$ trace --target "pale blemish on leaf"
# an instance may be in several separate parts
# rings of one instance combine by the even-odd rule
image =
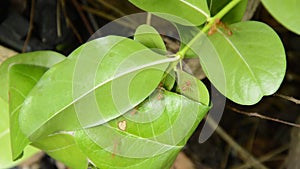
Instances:
[[[124,121],[122,121],[118,122],[118,128],[123,131],[125,131],[127,126],[125,119]]]

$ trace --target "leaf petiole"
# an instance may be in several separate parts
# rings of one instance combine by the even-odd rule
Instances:
[[[176,55],[179,55],[181,60],[182,59],[183,59],[186,53],[195,42],[197,42],[198,38],[199,38],[205,33],[209,30],[210,30],[213,25],[214,25],[216,21],[221,19],[223,17],[234,7],[242,0],[233,0],[230,2],[221,10],[214,16],[209,18],[207,18],[207,23],[199,33],[185,46],[182,50],[178,51]]]

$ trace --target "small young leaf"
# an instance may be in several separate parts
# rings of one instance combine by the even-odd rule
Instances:
[[[26,64],[39,66],[48,67],[48,68],[52,66],[57,63],[58,63],[65,59],[65,56],[62,55],[56,52],[50,51],[37,51],[35,52],[25,53],[16,55],[4,61],[0,66],[0,84],[1,88],[0,93],[0,97],[4,99],[3,100],[8,102],[8,71],[10,66],[14,64]]]
[[[157,52],[162,54],[166,54],[167,52],[167,50],[163,40],[157,31],[152,26],[144,24],[145,25],[140,25],[136,30],[134,37],[134,39],[147,47]]]
[[[39,80],[44,73],[46,72],[47,68],[38,66],[19,64],[15,64],[9,68],[9,103],[10,125],[12,152],[12,156],[14,160],[20,157],[24,149],[30,142],[22,132],[19,126],[19,112],[27,95]]]
[[[209,107],[196,102],[174,93],[162,90],[157,90],[144,102],[136,108],[134,114],[130,111],[125,115],[113,120],[106,124],[92,128],[76,131],[75,138],[82,150],[97,167],[102,168],[110,169],[129,168],[133,169],[148,168],[170,168],[178,153],[185,144],[204,116],[209,109]],[[126,123],[126,127],[121,129],[119,127],[119,122]]]
[[[285,75],[286,65],[285,52],[281,41],[277,34],[268,25],[258,22],[250,21],[232,24],[228,27],[232,32],[231,36],[219,29],[213,35],[208,36],[215,48],[222,66],[223,66],[224,72],[215,72],[216,66],[210,69],[207,69],[209,63],[202,61],[201,63],[207,76],[217,89],[228,98],[237,103],[245,105],[251,105],[256,103],[265,95],[271,95],[278,89]],[[211,55],[204,44],[197,49],[203,51],[200,56],[200,60]],[[225,83],[220,82],[221,74],[224,73]]]
[[[206,22],[206,21],[208,17],[209,19],[210,15],[207,4],[208,3],[204,0],[167,0],[169,1],[163,0],[128,0],[132,3],[138,7],[148,12],[150,12],[161,17],[174,22],[177,23],[185,25],[196,26],[200,25]]]
[[[300,35],[300,15],[299,8],[300,4],[298,0],[290,0],[286,1],[278,0],[262,0],[262,3],[275,19],[288,29],[293,32],[299,35]]]
[[[154,52],[137,42],[126,38],[115,36],[106,36],[89,42],[83,45],[76,50],[64,61],[48,70],[26,99],[20,113],[20,125],[24,133],[33,141],[43,136],[62,130],[74,130],[83,127],[90,127],[103,124],[123,114],[143,101],[158,85],[161,80],[162,76],[170,63],[179,59],[177,58],[168,58]]]
[[[176,70],[177,76],[178,77],[177,84],[177,92],[178,92],[187,97],[193,100],[201,103],[207,106],[209,106],[210,103],[209,98],[209,93],[206,87],[200,80],[189,74],[181,70]]]
[[[33,143],[34,146],[39,148],[46,152],[49,155],[55,159],[65,164],[69,167],[73,169],[87,169],[88,167],[88,160],[87,158],[81,151],[78,147],[74,140],[73,136],[68,134],[58,133],[60,134],[55,134],[39,140],[38,141]]]
[[[25,149],[23,158],[16,161],[13,161],[12,158],[12,154],[10,140],[9,122],[8,103],[6,102],[1,98],[0,99],[0,120],[1,118],[0,127],[0,168],[4,169],[5,168],[9,168],[17,165],[23,161],[27,159],[36,153],[40,151],[36,149],[30,146],[29,146]]]

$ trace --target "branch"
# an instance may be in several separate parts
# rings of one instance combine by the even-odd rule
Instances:
[[[22,53],[26,52],[27,47],[32,34],[33,28],[34,15],[35,9],[34,11],[35,5],[35,0],[32,0],[31,3],[30,19],[30,22],[28,31],[24,44],[22,49]]]
[[[114,6],[109,3],[102,0],[97,0],[97,2],[98,2],[104,6],[105,7],[112,10],[121,16],[126,16],[126,14]]]
[[[60,2],[64,16],[67,26],[72,30],[74,34],[77,38],[80,43],[83,43],[83,41],[79,33],[76,28],[73,24],[67,13],[65,6],[66,4],[65,5],[65,0],[61,0],[58,2]]]
[[[300,104],[300,100],[296,99],[293,97],[288,96],[280,94],[276,94],[273,96],[276,96],[284,99],[295,103],[296,104]]]
[[[284,145],[283,146],[268,153],[257,159],[261,162],[265,162],[271,159],[285,151],[288,150],[289,146],[288,144]],[[243,164],[243,165],[232,168],[234,169],[246,169],[248,168],[247,164]]]
[[[208,116],[207,115],[206,121],[214,128],[216,128],[216,131],[221,138],[225,141],[235,150],[239,153],[242,160],[246,163],[248,167],[252,167],[251,166],[258,169],[266,169],[268,168],[261,163],[247,151],[236,142],[235,142],[233,138],[226,133],[213,119]]]
[[[80,16],[86,28],[90,35],[93,35],[94,32],[84,13],[83,12],[82,8],[81,7],[77,1],[78,0],[72,0],[72,2],[75,7],[75,8]]]
[[[231,110],[237,113],[245,115],[252,117],[257,117],[263,119],[272,121],[284,124],[295,127],[300,128],[300,124],[297,124],[289,122],[274,118],[262,115],[256,112],[248,112],[237,109],[233,107],[228,106]]]

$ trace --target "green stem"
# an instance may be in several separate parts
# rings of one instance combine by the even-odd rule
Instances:
[[[181,59],[183,59],[186,53],[190,48],[198,39],[199,38],[211,28],[214,24],[217,19],[220,19],[225,15],[234,7],[242,0],[232,0],[232,1],[228,3],[225,7],[214,16],[210,18],[208,18],[208,22],[198,34],[186,45],[183,49],[178,52],[177,51],[177,55],[179,55]]]

